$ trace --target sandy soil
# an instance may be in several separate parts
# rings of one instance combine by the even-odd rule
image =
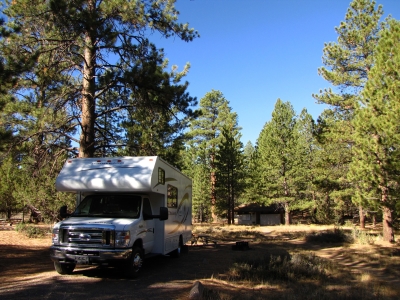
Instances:
[[[49,256],[50,236],[43,238],[27,238],[24,234],[11,230],[0,230],[0,266],[1,270],[0,277],[0,299],[81,299],[89,296],[94,299],[187,299],[190,291],[195,281],[205,279],[224,272],[233,262],[240,253],[235,253],[226,256],[226,252],[231,253],[231,245],[203,245],[199,244],[190,247],[189,253],[183,255],[179,258],[163,257],[156,257],[146,260],[145,265],[138,279],[126,279],[120,270],[111,268],[101,269],[96,267],[78,266],[72,275],[60,275],[55,271]]]
[[[352,245],[311,245],[305,243],[301,236],[305,230],[315,230],[308,228],[277,226],[279,227],[261,227],[249,230],[257,231],[256,239],[248,239],[251,249],[247,251],[233,251],[231,246],[235,244],[235,239],[217,241],[217,247],[212,243],[208,245],[201,244],[189,246],[189,252],[176,259],[164,256],[148,259],[138,279],[126,279],[118,269],[102,269],[95,267],[78,266],[72,275],[60,275],[55,271],[49,256],[50,235],[43,238],[28,238],[23,234],[6,227],[0,228],[0,299],[80,299],[84,298],[99,299],[186,299],[195,281],[200,281],[210,289],[216,289],[232,296],[225,299],[271,299],[280,292],[278,287],[270,286],[256,287],[245,284],[236,285],[224,280],[228,270],[238,258],[245,256],[257,257],[262,255],[303,250],[312,251],[318,255],[329,259],[342,266],[345,272],[359,272],[361,278],[374,284],[385,284],[390,286],[387,294],[400,296],[396,291],[400,291],[400,245],[376,245],[372,246]],[[389,261],[376,263],[381,256],[388,257]]]

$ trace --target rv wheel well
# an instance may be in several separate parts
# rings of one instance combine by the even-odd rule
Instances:
[[[139,239],[135,241],[133,247],[138,247],[142,249],[143,247],[143,241],[140,239]]]

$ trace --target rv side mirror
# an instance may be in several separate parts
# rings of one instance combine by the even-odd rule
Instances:
[[[160,213],[159,217],[160,221],[163,221],[168,219],[168,208],[166,207],[160,207]]]
[[[161,221],[167,220],[168,218],[168,209],[165,207],[160,207],[160,214],[158,215],[151,215],[144,213],[143,216],[144,220],[147,220],[157,218]]]
[[[67,213],[67,206],[65,205],[61,207],[59,211],[59,213],[61,217],[61,218],[65,218],[69,216],[70,214]]]

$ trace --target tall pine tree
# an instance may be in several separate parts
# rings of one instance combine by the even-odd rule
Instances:
[[[384,27],[384,23],[379,23],[383,13],[382,5],[377,7],[375,1],[365,0],[353,0],[350,4],[343,22],[335,29],[338,35],[338,41],[325,44],[323,51],[323,62],[326,67],[321,67],[318,71],[320,75],[334,86],[334,89],[326,89],[313,96],[321,103],[330,105],[335,115],[336,122],[330,124],[331,127],[323,131],[325,135],[325,141],[336,144],[344,144],[340,148],[341,152],[334,156],[340,159],[336,162],[329,158],[333,169],[338,165],[345,166],[342,168],[343,173],[338,177],[342,181],[336,183],[336,186],[342,186],[346,177],[351,155],[351,148],[353,144],[353,128],[351,124],[353,117],[355,107],[360,100],[359,96],[367,81],[368,74],[372,67],[374,62],[374,54],[375,48],[379,39],[379,32]],[[344,197],[348,198],[354,196],[354,191],[347,189],[340,192],[340,197]],[[361,226],[364,227],[362,207],[360,207]],[[331,197],[338,201],[338,198],[333,194],[328,194],[327,197]],[[343,149],[348,149],[348,153],[343,155]],[[326,122],[319,125],[326,126]],[[345,195],[346,191],[351,194]],[[328,144],[326,147],[332,148]],[[348,182],[345,186],[350,186]],[[328,132],[330,136],[327,138]]]
[[[233,135],[233,131],[228,124],[223,127],[222,132],[223,139],[218,150],[216,158],[217,179],[216,184],[218,200],[218,207],[226,212],[228,221],[228,224],[234,224],[234,210],[235,206],[244,186],[244,157],[242,151],[243,146],[240,140],[240,135],[237,131],[235,136]]]
[[[216,164],[217,154],[222,141],[223,141],[222,128],[226,125],[230,127],[233,136],[237,136],[240,129],[237,123],[237,114],[231,111],[228,100],[223,95],[221,91],[213,90],[205,95],[200,101],[200,115],[198,119],[193,120],[190,124],[190,130],[187,134],[190,139],[188,142],[189,150],[193,161],[198,161],[204,163],[208,172],[208,179],[210,183],[210,188],[207,201],[211,203],[210,207],[211,211],[211,217],[214,222],[217,220],[217,213],[216,208],[217,196],[216,192],[217,168]]]
[[[121,147],[125,142],[123,134],[119,135],[117,129],[125,115],[140,112],[146,107],[152,106],[162,110],[169,120],[168,125],[172,128],[181,129],[184,124],[181,120],[193,113],[190,107],[197,103],[186,91],[187,83],[180,83],[182,77],[180,72],[164,72],[164,53],[150,43],[146,36],[148,32],[154,31],[165,37],[175,36],[185,41],[190,41],[199,35],[187,25],[177,22],[178,13],[174,7],[174,0],[150,1],[134,1],[116,0],[110,1],[90,0],[68,1],[60,0],[54,1],[18,0],[8,2],[8,6],[4,11],[9,21],[8,27],[19,27],[19,33],[5,44],[11,58],[12,54],[17,62],[34,56],[38,58],[33,73],[24,74],[23,80],[29,81],[29,74],[34,74],[34,80],[40,73],[42,78],[53,78],[53,85],[62,88],[53,90],[55,99],[64,99],[55,103],[58,110],[67,114],[65,128],[79,130],[79,157],[90,157],[103,154],[105,148]],[[104,122],[106,115],[108,120],[115,120],[104,127]],[[112,101],[104,100],[108,95]],[[53,133],[58,133],[57,129],[52,129]],[[65,132],[58,134],[69,135]],[[73,138],[71,131],[69,137]]]
[[[283,206],[285,210],[285,224],[290,224],[290,204],[295,201],[297,194],[296,184],[293,176],[295,171],[295,162],[293,159],[297,147],[294,134],[296,120],[296,116],[292,105],[288,102],[282,102],[279,98],[275,105],[271,120],[266,123],[257,141],[258,161],[261,173],[259,178],[261,187],[260,191],[265,202],[276,202]]]
[[[294,147],[293,160],[294,164],[293,177],[297,192],[297,201],[292,205],[292,209],[297,209],[301,211],[308,211],[315,206],[315,199],[316,191],[314,171],[315,172],[316,157],[319,150],[317,146],[314,134],[314,121],[311,115],[307,111],[306,109],[303,109],[298,117],[297,116],[293,135],[294,141]]]
[[[362,104],[359,105],[353,122],[355,129],[355,138],[356,144],[350,177],[359,183],[362,198],[379,205],[383,212],[383,237],[385,241],[394,242],[394,232],[393,223],[396,206],[399,201],[398,197],[400,178],[400,131],[399,127],[400,119],[400,23],[396,21],[390,21],[390,28],[384,31],[377,47],[375,64],[369,75],[369,79],[363,92]]]

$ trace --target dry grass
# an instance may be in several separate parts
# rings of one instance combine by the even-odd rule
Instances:
[[[74,298],[90,297],[98,299],[113,299],[117,290],[121,299],[131,299],[133,292],[136,299],[186,299],[191,286],[195,280],[200,280],[205,287],[204,299],[222,299],[226,300],[247,299],[376,299],[400,299],[400,244],[387,244],[382,242],[380,233],[382,228],[370,228],[360,230],[352,225],[341,227],[309,225],[275,226],[205,226],[195,226],[194,233],[200,235],[207,235],[218,243],[214,245],[203,246],[201,242],[190,247],[189,253],[176,260],[161,257],[147,262],[146,267],[137,281],[124,280],[116,269],[98,270],[94,268],[80,268],[71,276],[62,277],[63,284],[53,285],[61,280],[54,270],[47,251],[51,241],[47,226],[42,226],[46,237],[26,238],[26,234],[41,235],[41,231],[27,228],[18,232],[10,228],[0,230],[0,265],[2,269],[1,279],[4,286],[0,290],[0,298],[9,299],[18,289],[20,298],[43,299],[59,299],[68,294],[73,287],[82,286],[82,294]],[[251,249],[244,251],[235,251],[231,248],[238,241],[247,241]],[[53,292],[52,297],[48,297],[48,290]],[[342,237],[352,237],[352,242]],[[99,289],[99,280],[103,288]]]
[[[198,226],[194,229],[195,234],[207,235],[222,243],[232,244],[236,241],[249,241],[252,250],[243,251],[243,255],[228,267],[226,272],[202,280],[205,287],[204,299],[224,299],[228,300],[243,299],[348,299],[400,299],[400,244],[388,244],[381,241],[380,228],[369,228],[365,230],[360,230],[352,225],[342,227],[307,225],[293,225],[291,226],[271,226],[267,227],[251,226]]]

